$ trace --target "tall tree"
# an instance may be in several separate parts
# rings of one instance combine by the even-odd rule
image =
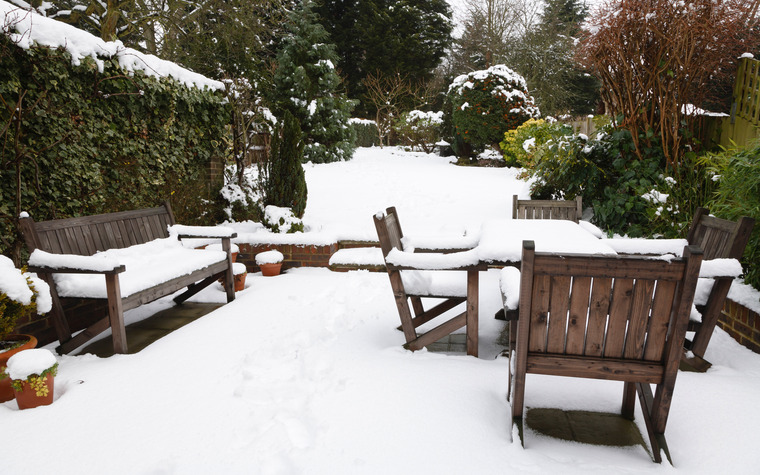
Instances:
[[[539,22],[531,28],[511,51],[509,57],[509,63],[526,78],[530,90],[544,114],[553,115],[569,114],[576,115],[592,113],[599,97],[599,82],[576,65],[573,60],[574,48],[581,31],[580,26],[587,14],[587,9],[582,0],[546,0]]]
[[[340,79],[334,68],[338,58],[327,33],[318,20],[318,15],[313,11],[311,2],[307,0],[291,17],[291,23],[288,34],[282,39],[281,48],[277,56],[277,68],[274,75],[274,95],[273,99],[278,117],[285,111],[292,113],[300,123],[305,144],[303,161],[328,162],[350,159],[353,152],[353,141],[352,130],[347,126],[353,104],[339,89]]]
[[[446,0],[324,0],[317,10],[322,19],[322,23],[336,45],[339,57],[338,66],[341,73],[345,78],[349,97],[363,99],[366,91],[363,81],[367,76],[379,72],[395,72],[418,81],[430,79],[451,42],[452,25],[450,8]],[[370,104],[362,102],[358,110],[366,116],[374,112]]]

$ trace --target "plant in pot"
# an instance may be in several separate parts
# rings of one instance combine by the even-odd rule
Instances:
[[[247,273],[247,269],[244,263],[233,263],[234,289],[236,292],[244,290]]]
[[[52,304],[48,285],[40,279],[15,267],[11,259],[5,256],[0,255],[0,403],[8,401],[14,397],[11,385],[11,381],[6,371],[7,361],[14,355],[23,350],[36,347],[37,339],[31,335],[20,335],[11,333],[16,326],[19,319],[31,311],[43,314],[51,310]]]
[[[277,276],[280,272],[284,257],[282,253],[276,250],[270,250],[257,254],[255,257],[256,264],[261,268],[262,275],[267,276]]]
[[[53,402],[54,390],[54,378],[57,373],[58,364],[54,355],[48,349],[28,349],[14,354],[8,361],[7,371],[12,382],[12,387],[19,409],[27,409],[45,405],[49,405]]]

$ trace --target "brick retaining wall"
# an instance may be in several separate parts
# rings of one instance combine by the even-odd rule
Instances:
[[[729,335],[742,345],[756,353],[760,353],[760,315],[737,303],[727,300],[718,322],[718,326],[728,333]]]

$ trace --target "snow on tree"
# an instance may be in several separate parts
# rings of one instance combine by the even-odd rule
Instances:
[[[317,163],[330,162],[350,159],[353,153],[353,134],[347,123],[354,103],[339,91],[340,79],[334,67],[338,59],[333,46],[325,29],[319,24],[317,15],[313,12],[311,2],[307,2],[291,16],[292,23],[288,34],[283,38],[281,48],[277,56],[277,67],[274,77],[275,90],[273,100],[276,105],[277,115],[288,109],[300,122],[305,144],[303,160]]]

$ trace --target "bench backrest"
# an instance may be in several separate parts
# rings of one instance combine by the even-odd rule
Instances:
[[[513,210],[512,215],[514,219],[551,219],[570,220],[577,223],[580,219],[582,215],[582,199],[579,195],[575,200],[518,200],[517,195],[513,195]]]
[[[37,222],[30,217],[20,219],[20,225],[30,252],[38,248],[51,253],[64,254],[91,255],[99,251],[116,248],[125,248],[133,245],[146,243],[155,239],[168,237],[168,226],[175,224],[173,213],[168,203],[154,208]]]
[[[696,246],[685,249],[686,257],[669,262],[638,257],[613,257],[578,255],[555,255],[535,253],[532,241],[524,244],[521,278],[520,310],[517,338],[518,352],[538,358],[527,366],[529,372],[591,378],[628,380],[635,373],[640,381],[659,382],[666,371],[676,371],[692,303],[701,260],[701,252]]]
[[[693,221],[688,233],[687,238],[690,245],[696,245],[704,250],[704,259],[727,258],[740,259],[748,242],[754,223],[754,219],[747,217],[742,217],[739,221],[735,222],[711,216],[706,208],[697,208]]]

